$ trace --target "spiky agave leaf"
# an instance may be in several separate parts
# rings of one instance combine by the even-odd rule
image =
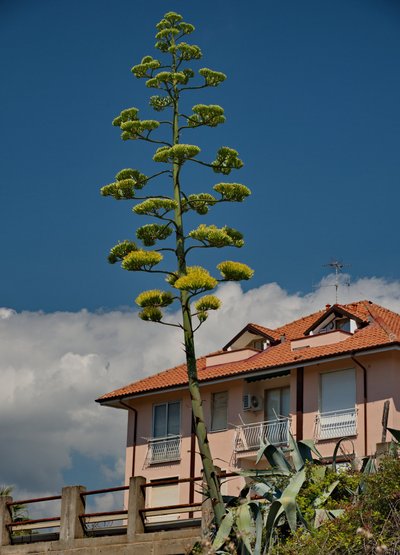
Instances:
[[[234,520],[234,514],[232,510],[228,510],[223,518],[213,542],[212,547],[216,551],[228,540],[233,526]]]
[[[245,264],[237,262],[231,261],[223,261],[217,265],[217,268],[220,272],[224,280],[233,281],[248,280],[253,276],[254,272],[250,267]]]

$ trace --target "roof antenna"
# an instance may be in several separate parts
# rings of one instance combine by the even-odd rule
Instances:
[[[338,302],[338,291],[340,283],[340,276],[344,267],[348,267],[350,265],[345,264],[338,260],[333,260],[327,264],[323,265],[326,267],[329,267],[335,270],[335,282],[333,285],[335,288],[335,304],[339,303]],[[349,288],[350,284],[350,280],[349,279],[346,283],[346,284]]]

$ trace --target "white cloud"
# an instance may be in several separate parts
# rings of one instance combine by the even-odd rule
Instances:
[[[89,457],[101,483],[102,479],[121,481],[126,431],[126,412],[100,407],[93,401],[101,394],[182,361],[181,335],[176,330],[140,321],[134,313],[121,311],[90,313],[85,310],[75,313],[16,312],[7,308],[0,308],[0,437],[2,448],[0,458],[0,483],[16,485],[17,491],[27,496],[58,492],[63,484],[62,472],[70,467],[73,452]],[[331,278],[326,278],[314,292],[289,294],[276,283],[267,284],[244,293],[238,284],[224,284],[219,291],[224,307],[212,316],[198,333],[197,352],[201,354],[220,348],[249,321],[274,327],[324,307],[327,302],[335,302]],[[400,283],[379,278],[358,279],[349,289],[344,286],[340,289],[340,301],[345,302],[366,297],[400,313]]]

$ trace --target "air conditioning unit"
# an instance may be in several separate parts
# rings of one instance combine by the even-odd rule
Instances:
[[[243,411],[257,411],[261,409],[261,404],[260,400],[256,395],[246,394],[244,395],[243,396]]]

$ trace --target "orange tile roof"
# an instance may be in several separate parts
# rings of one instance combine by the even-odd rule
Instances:
[[[229,362],[212,366],[206,366],[206,357],[202,357],[197,360],[198,368],[198,377],[200,382],[208,382],[222,378],[297,364],[301,365],[306,362],[347,354],[395,343],[400,340],[400,315],[369,301],[360,301],[344,305],[335,305],[323,311],[319,311],[273,330],[252,323],[251,326],[268,335],[278,337],[285,335],[286,340],[273,345],[267,349],[259,352],[247,359],[235,362]],[[291,340],[304,337],[306,331],[326,313],[327,314],[335,307],[362,321],[363,326],[345,340],[341,342],[304,349],[300,351],[291,351]],[[121,398],[187,385],[186,365],[182,364],[123,387],[102,396],[97,401],[101,403],[106,403]]]

